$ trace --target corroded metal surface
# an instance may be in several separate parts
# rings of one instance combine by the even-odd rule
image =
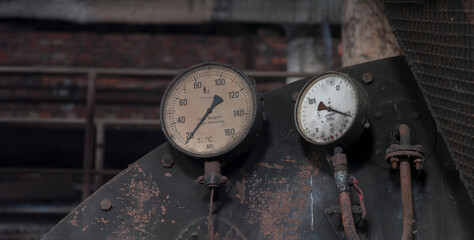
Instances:
[[[473,39],[474,27],[474,2],[470,0],[445,0],[431,1],[423,0],[415,1],[393,0],[378,0],[379,5],[385,13],[420,87],[436,121],[442,135],[447,144],[465,185],[470,193],[471,199],[474,203],[474,149],[473,145],[474,133],[474,117],[473,113],[474,101],[474,83],[473,79],[474,67],[474,43]]]
[[[426,146],[427,159],[422,172],[412,179],[416,227],[416,239],[469,239],[473,234],[474,209],[464,188],[459,187],[461,182],[441,138],[436,138],[436,129],[409,69],[402,56],[344,68],[340,70],[361,82],[363,73],[370,72],[373,76],[373,83],[364,85],[368,93],[372,109],[368,118],[371,128],[363,134],[357,143],[344,151],[347,156],[349,172],[356,178],[364,193],[368,219],[365,225],[355,223],[361,239],[400,239],[398,233],[402,233],[399,178],[390,171],[390,165],[386,163],[382,151],[398,140],[391,135],[401,122],[406,123],[418,133],[412,136],[412,142]],[[222,166],[222,174],[228,178],[228,182],[218,189],[226,189],[216,199],[220,205],[214,214],[216,239],[259,239],[336,239],[339,232],[343,230],[340,215],[332,226],[324,214],[326,209],[338,204],[338,194],[330,166],[326,160],[328,150],[309,144],[301,138],[295,128],[293,117],[294,107],[294,93],[299,91],[308,79],[306,79],[265,94],[265,121],[258,140],[251,150],[234,161]],[[199,160],[187,158],[175,151],[166,143],[146,155],[103,186],[62,220],[44,239],[207,239],[208,206],[196,186],[205,187],[193,181],[203,174],[204,168]],[[110,199],[112,206],[109,211],[102,210],[99,203],[105,198]],[[161,160],[166,156],[172,157],[174,164],[169,168],[163,167]],[[422,117],[417,119],[413,117],[416,111]],[[375,112],[380,112],[380,118],[375,117]]]
[[[359,240],[359,237],[355,228],[354,218],[353,216],[351,198],[350,193],[348,168],[347,167],[347,160],[346,155],[342,153],[342,149],[340,147],[331,159],[331,163],[333,168],[335,181],[338,190],[339,198],[339,205],[342,219],[342,223],[344,230],[346,238],[350,240]]]

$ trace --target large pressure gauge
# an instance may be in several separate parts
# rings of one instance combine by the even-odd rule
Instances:
[[[329,72],[322,75],[314,77],[304,86],[299,95],[295,109],[295,123],[300,134],[308,141],[316,145],[335,146],[346,146],[352,143],[361,134],[363,129],[369,126],[365,119],[368,111],[368,97],[366,92],[359,83],[351,79],[348,75],[337,72]]]
[[[206,63],[189,68],[176,76],[169,85],[163,97],[160,110],[163,132],[171,144],[177,149],[187,155],[199,158],[210,158],[219,157],[219,159],[227,158],[231,155],[236,155],[250,145],[257,132],[261,122],[261,101],[255,89],[255,83],[241,72],[230,66],[218,63]]]

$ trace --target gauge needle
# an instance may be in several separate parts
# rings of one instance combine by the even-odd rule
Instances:
[[[329,106],[329,107],[327,106],[321,101],[318,106],[318,111],[326,110],[329,111],[335,112],[343,115],[350,116],[351,116],[351,115],[334,109]]]
[[[218,95],[214,95],[214,97],[213,101],[211,105],[207,110],[203,117],[202,117],[200,121],[195,128],[190,134],[186,140],[185,144],[187,144],[192,137],[193,139],[193,137],[195,133],[202,124],[207,117],[213,110],[217,105],[223,102],[223,99],[219,96]]]

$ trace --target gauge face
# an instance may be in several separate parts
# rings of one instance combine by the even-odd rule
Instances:
[[[297,101],[295,112],[295,119],[298,131],[309,142],[319,145],[329,145],[343,142],[342,140],[347,138],[348,132],[359,133],[362,128],[360,113],[361,99],[364,95],[360,93],[361,89],[357,87],[355,82],[347,75],[339,73],[331,72],[312,79],[306,85],[302,90]]]
[[[212,157],[226,153],[238,145],[246,137],[255,121],[257,109],[256,92],[253,84],[245,75],[230,67],[217,64],[204,64],[190,69],[179,75],[172,81],[162,101],[161,116],[163,129],[169,141],[179,150],[189,155],[197,157]]]

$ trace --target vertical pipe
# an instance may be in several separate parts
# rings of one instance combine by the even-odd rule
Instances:
[[[95,79],[96,75],[95,72],[88,72],[87,96],[86,115],[85,140],[84,150],[83,167],[83,179],[82,200],[84,200],[89,196],[91,192],[90,188],[92,167],[93,158],[94,136],[94,116],[95,94]]]
[[[340,208],[342,217],[342,221],[345,234],[348,240],[359,240],[354,221],[353,217],[351,200],[350,193],[350,188],[348,184],[348,177],[349,179],[347,164],[347,159],[346,155],[342,153],[342,149],[336,148],[334,156],[331,159],[332,165],[334,172],[334,176],[336,183],[339,195]]]
[[[339,192],[339,197],[341,212],[343,225],[345,234],[348,240],[359,240],[359,238],[355,228],[355,225],[353,217],[352,207],[351,202],[351,198],[349,192],[341,192],[340,194]]]
[[[400,158],[400,172],[401,194],[402,209],[403,225],[403,231],[401,239],[404,240],[413,240],[413,228],[414,224],[413,215],[413,205],[412,194],[411,181],[410,164],[409,159],[405,158]],[[399,125],[400,139],[400,145],[411,145],[410,135],[410,131],[407,125],[403,124]]]
[[[103,122],[97,123],[96,134],[95,157],[95,167],[94,167],[96,171],[100,171],[103,170],[104,163],[104,159],[105,133],[105,127]],[[96,174],[94,178],[94,182],[95,188],[96,189],[100,188],[103,184],[103,175]]]

